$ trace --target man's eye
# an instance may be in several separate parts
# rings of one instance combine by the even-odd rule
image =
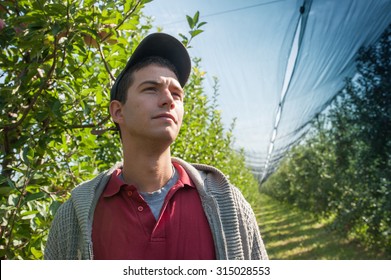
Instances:
[[[151,92],[157,92],[158,89],[155,87],[147,87],[149,88],[145,88],[144,91]]]
[[[176,92],[173,92],[171,93],[174,98],[181,99],[182,97],[182,95],[181,94]]]

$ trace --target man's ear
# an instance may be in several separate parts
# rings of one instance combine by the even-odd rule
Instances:
[[[110,104],[109,108],[110,114],[114,122],[118,124],[122,123],[123,119],[122,108],[122,104],[121,102],[117,100],[114,100],[110,102]]]

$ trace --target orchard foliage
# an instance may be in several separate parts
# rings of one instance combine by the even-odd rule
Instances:
[[[142,8],[149,0],[72,0],[17,0],[0,2],[0,151],[0,196],[1,204],[0,208],[1,226],[0,255],[2,259],[41,259],[51,221],[60,204],[68,198],[70,190],[83,181],[91,178],[122,159],[119,137],[109,117],[108,109],[110,88],[115,78],[124,66],[132,52],[139,42],[152,28],[151,20],[142,14]],[[255,180],[244,165],[243,156],[232,149],[231,131],[224,132],[216,102],[208,100],[202,88],[203,74],[199,67],[199,59],[195,61],[189,84],[186,88],[186,113],[182,133],[172,149],[175,155],[190,161],[214,164],[226,172],[239,187],[256,190]],[[187,47],[193,38],[202,32],[198,12],[193,17],[187,16],[190,29],[188,35],[179,34]]]
[[[289,202],[323,217],[331,217],[335,228],[349,235],[360,238],[367,244],[391,251],[391,112],[391,27],[389,27],[381,38],[378,43],[360,52],[357,61],[357,73],[352,79],[348,79],[344,88],[334,102],[327,114],[319,117],[314,124],[311,135],[303,144],[294,148],[276,173],[270,177],[262,189],[274,197]]]

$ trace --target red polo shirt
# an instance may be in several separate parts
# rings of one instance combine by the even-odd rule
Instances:
[[[200,198],[195,186],[184,169],[179,164],[173,163],[179,175],[179,179],[166,196],[158,221],[156,221],[148,205],[140,195],[135,186],[125,184],[119,177],[121,170],[116,170],[112,175],[96,206],[93,223],[92,235],[94,259],[154,259],[158,260],[187,259],[216,259],[212,234],[201,204]]]

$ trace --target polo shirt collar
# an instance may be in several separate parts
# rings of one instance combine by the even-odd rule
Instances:
[[[111,174],[111,177],[102,195],[104,197],[109,197],[113,196],[118,193],[123,186],[127,186],[127,184],[121,179],[120,175],[122,171],[122,169],[118,168]],[[133,188],[135,187],[131,186],[129,187],[133,187]]]
[[[196,188],[195,184],[193,182],[190,178],[186,171],[185,170],[179,163],[173,162],[173,164],[179,175],[179,179],[177,183],[179,185],[187,186],[189,187]]]
[[[111,175],[111,177],[103,193],[103,197],[111,197],[115,195],[120,191],[122,187],[126,187],[133,191],[137,191],[136,187],[132,185],[127,185],[121,178],[120,174],[122,173],[122,169],[118,168]],[[185,170],[179,163],[175,162],[173,162],[173,164],[175,168],[179,175],[179,179],[178,180],[175,184],[175,186],[185,186],[193,188],[196,188],[195,184],[194,184],[189,176]]]

